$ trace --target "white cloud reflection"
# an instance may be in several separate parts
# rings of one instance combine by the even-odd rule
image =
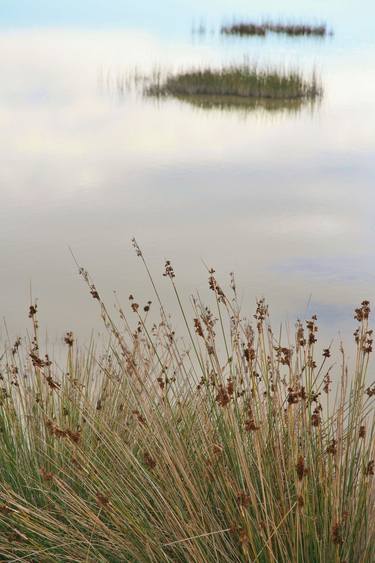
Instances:
[[[42,301],[42,314],[53,335],[73,326],[87,331],[97,316],[92,304],[83,294],[66,246],[71,245],[111,298],[110,289],[121,288],[124,295],[136,288],[146,296],[145,278],[129,247],[129,238],[135,234],[143,244],[152,266],[160,273],[165,255],[174,259],[180,283],[189,293],[196,287],[206,287],[201,257],[225,273],[235,269],[245,290],[245,303],[252,303],[255,295],[268,295],[278,316],[302,310],[311,292],[324,313],[342,305],[348,307],[363,297],[374,297],[368,252],[363,251],[374,243],[373,191],[374,171],[372,157],[375,147],[374,80],[370,60],[349,52],[344,60],[334,52],[324,60],[322,71],[326,89],[325,101],[317,113],[263,118],[255,113],[244,119],[236,113],[204,112],[172,100],[159,105],[131,98],[120,99],[102,86],[103,75],[114,79],[135,66],[146,71],[162,61],[169,67],[209,61],[233,60],[238,54],[238,45],[231,50],[219,43],[191,46],[189,41],[173,44],[145,33],[117,31],[44,30],[7,31],[0,34],[0,67],[2,82],[0,91],[1,283],[0,310],[15,331],[21,326],[28,301],[29,281]],[[351,282],[341,277],[331,284],[325,270],[319,270],[319,260],[336,262],[341,257],[370,273]],[[300,258],[309,259],[314,270],[295,270],[292,265]],[[301,64],[308,66],[313,58],[308,52]],[[298,61],[291,49],[291,63]],[[280,261],[290,266],[280,270]]]

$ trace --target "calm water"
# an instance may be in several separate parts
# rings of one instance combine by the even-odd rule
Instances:
[[[25,331],[30,292],[39,299],[40,314],[52,340],[57,339],[69,328],[87,336],[91,328],[99,326],[97,310],[78,277],[68,246],[92,275],[109,303],[113,303],[113,289],[125,303],[130,290],[142,300],[152,296],[144,272],[130,245],[131,236],[138,238],[167,302],[173,307],[166,279],[161,277],[165,257],[173,261],[179,286],[186,296],[196,290],[208,296],[205,265],[214,266],[223,282],[234,269],[245,309],[251,311],[256,296],[266,295],[278,321],[318,312],[325,331],[350,330],[352,306],[365,297],[375,301],[375,182],[375,11],[371,2],[364,2],[358,14],[356,1],[303,2],[283,2],[264,2],[261,12],[247,9],[248,1],[157,2],[68,2],[51,8],[51,2],[2,0],[0,19],[0,254],[0,315],[6,318],[11,335]],[[135,70],[147,73],[155,66],[172,70],[191,65],[241,62],[246,58],[265,64],[299,68],[310,74],[315,66],[326,90],[320,108],[306,108],[297,114],[203,110],[178,101],[154,102],[125,91],[125,78]],[[236,15],[254,17],[265,15],[325,20],[335,29],[335,36],[324,40],[280,38],[225,40],[217,33],[220,24]],[[204,36],[192,35],[191,28],[203,21],[208,29]]]

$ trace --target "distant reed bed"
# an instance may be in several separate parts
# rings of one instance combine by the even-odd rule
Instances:
[[[206,68],[190,70],[164,76],[158,74],[154,80],[145,90],[146,94],[152,96],[170,96],[183,98],[196,97],[216,97],[238,99],[239,103],[247,99],[250,101],[255,99],[272,100],[314,99],[322,95],[322,88],[315,74],[309,79],[305,79],[299,71],[283,71],[276,69],[262,69],[254,65],[240,65],[216,69]]]
[[[326,24],[315,25],[305,24],[297,24],[276,22],[271,22],[266,22],[261,23],[247,22],[240,22],[222,26],[221,33],[225,35],[252,36],[258,36],[265,37],[268,33],[283,34],[291,37],[306,36],[325,37],[329,32]]]
[[[79,270],[108,330],[109,344],[107,349],[79,349],[72,331],[65,334],[66,364],[58,367],[43,348],[39,333],[37,305],[31,304],[29,315],[32,328],[30,339],[17,339],[0,355],[0,556],[3,561],[56,562],[265,562],[372,562],[374,553],[374,383],[368,382],[369,360],[372,350],[372,331],[369,327],[370,304],[365,300],[355,311],[355,361],[349,365],[344,350],[319,346],[317,317],[296,322],[294,334],[273,333],[265,300],[258,300],[254,315],[246,319],[239,306],[234,276],[225,292],[211,269],[208,274],[210,304],[204,304],[198,295],[192,299],[192,314],[183,307],[173,266],[167,260],[164,275],[177,299],[186,328],[181,338],[175,331],[139,245],[134,241],[135,249],[146,270],[154,297],[142,304],[131,294],[127,307],[119,307],[114,319],[85,269]]]

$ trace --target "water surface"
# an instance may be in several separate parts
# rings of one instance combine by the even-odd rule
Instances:
[[[374,9],[368,1],[358,14],[356,2],[304,2],[303,10],[294,0],[283,4],[267,1],[259,12],[248,10],[248,2],[157,2],[115,2],[66,2],[59,7],[43,1],[14,2],[4,1],[0,19],[0,162],[0,280],[0,309],[11,334],[24,333],[30,296],[38,297],[41,316],[52,340],[61,338],[65,330],[75,330],[85,338],[99,325],[97,309],[80,282],[68,246],[90,272],[109,303],[113,303],[113,289],[125,303],[129,292],[145,300],[152,295],[144,272],[129,242],[134,235],[142,246],[168,305],[174,307],[163,272],[164,258],[172,259],[181,291],[188,297],[195,289],[207,296],[206,265],[215,267],[223,283],[234,270],[245,310],[252,310],[256,296],[266,295],[278,321],[318,312],[326,332],[350,331],[352,306],[365,297],[374,300],[375,263],[374,258],[375,50]],[[242,63],[243,59],[320,73],[325,94],[319,108],[306,107],[297,112],[238,111],[225,108],[200,108],[175,99],[156,102],[126,91],[126,77],[133,72],[148,73],[156,66],[173,70],[193,65]],[[234,15],[254,17],[268,15],[325,20],[334,28],[335,36],[327,39],[270,37],[242,39],[223,38],[217,33],[221,23]],[[204,22],[207,34],[191,34],[191,28]]]

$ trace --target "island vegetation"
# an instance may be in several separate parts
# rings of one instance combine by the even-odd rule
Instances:
[[[259,36],[264,37],[269,33],[284,34],[290,37],[306,36],[325,37],[328,33],[327,25],[325,24],[318,25],[277,23],[267,22],[260,23],[248,22],[240,22],[222,26],[221,33],[225,35],[252,36]]]
[[[206,68],[189,70],[163,76],[159,74],[153,82],[145,88],[146,95],[161,97],[169,96],[186,99],[193,98],[197,100],[199,97],[225,100],[230,98],[231,103],[237,102],[242,104],[248,102],[252,103],[257,100],[275,101],[316,99],[322,95],[322,88],[315,74],[308,80],[298,71],[283,71],[275,69],[262,69],[255,65],[242,65],[225,67],[218,69]]]

